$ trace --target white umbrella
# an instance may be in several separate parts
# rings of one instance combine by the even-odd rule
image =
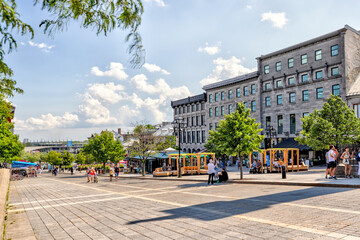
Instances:
[[[169,152],[176,151],[176,149],[170,147],[166,149],[165,148],[165,152]]]

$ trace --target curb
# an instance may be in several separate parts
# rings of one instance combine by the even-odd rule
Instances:
[[[264,181],[242,180],[228,180],[227,183],[244,184],[251,184],[268,185],[272,185],[291,186],[295,186],[316,187],[323,187],[344,188],[356,188],[354,189],[360,188],[360,184],[356,185],[348,184],[342,184],[320,183],[312,183],[290,182],[272,182]],[[127,177],[119,176],[119,178],[124,179],[132,179],[149,180],[153,180],[158,181],[156,180],[174,181],[195,182],[207,182],[207,180],[188,179],[180,178],[182,179],[175,178],[177,179],[164,178],[158,177],[160,178],[152,177],[154,178],[140,177]]]

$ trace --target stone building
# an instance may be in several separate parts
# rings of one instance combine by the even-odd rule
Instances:
[[[174,110],[174,119],[178,118],[182,118],[185,123],[185,128],[181,131],[179,139],[182,151],[190,153],[193,152],[197,152],[201,151],[204,147],[205,142],[206,138],[206,114],[205,106],[206,100],[206,94],[204,93],[198,95],[189,97],[175,101],[171,101],[171,105]]]
[[[207,97],[205,118],[207,123],[205,134],[208,138],[208,131],[215,128],[220,119],[227,114],[234,110],[237,102],[244,102],[251,111],[252,116],[259,122],[264,130],[271,127],[275,130],[276,138],[273,137],[273,145],[284,139],[293,138],[300,134],[302,122],[300,119],[316,109],[321,109],[324,103],[331,94],[340,96],[346,102],[350,108],[354,109],[356,115],[360,118],[360,32],[345,24],[345,27],[335,31],[283,49],[258,57],[258,71],[204,86]],[[265,146],[270,146],[269,135],[265,141]]]

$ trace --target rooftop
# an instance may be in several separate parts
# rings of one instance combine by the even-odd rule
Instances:
[[[206,93],[204,93],[197,95],[193,96],[189,96],[189,97],[173,101],[171,101],[171,107],[173,107],[173,108],[177,106],[193,103],[197,102],[206,101]]]
[[[254,72],[253,72],[243,75],[228,79],[224,80],[214,83],[207,85],[206,84],[203,88],[205,91],[220,87],[221,87],[232,84],[247,80],[253,78],[258,77],[260,72],[256,71]]]

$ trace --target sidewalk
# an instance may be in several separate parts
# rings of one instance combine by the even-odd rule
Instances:
[[[325,167],[313,167],[308,170],[310,171],[292,172],[287,172],[286,179],[282,179],[281,173],[253,174],[249,174],[248,168],[243,167],[243,180],[240,180],[240,173],[236,167],[228,167],[229,182],[233,183],[246,184],[259,184],[282,185],[305,186],[333,187],[360,188],[360,178],[353,178],[349,179],[343,178],[339,178],[336,180],[329,179],[325,179]],[[119,178],[129,178],[161,180],[180,181],[192,181],[207,182],[208,176],[206,175],[185,175],[180,178],[175,177],[177,176],[163,177],[153,177],[152,174],[148,174],[144,177],[139,174],[121,174]],[[105,175],[99,177],[109,177]]]

